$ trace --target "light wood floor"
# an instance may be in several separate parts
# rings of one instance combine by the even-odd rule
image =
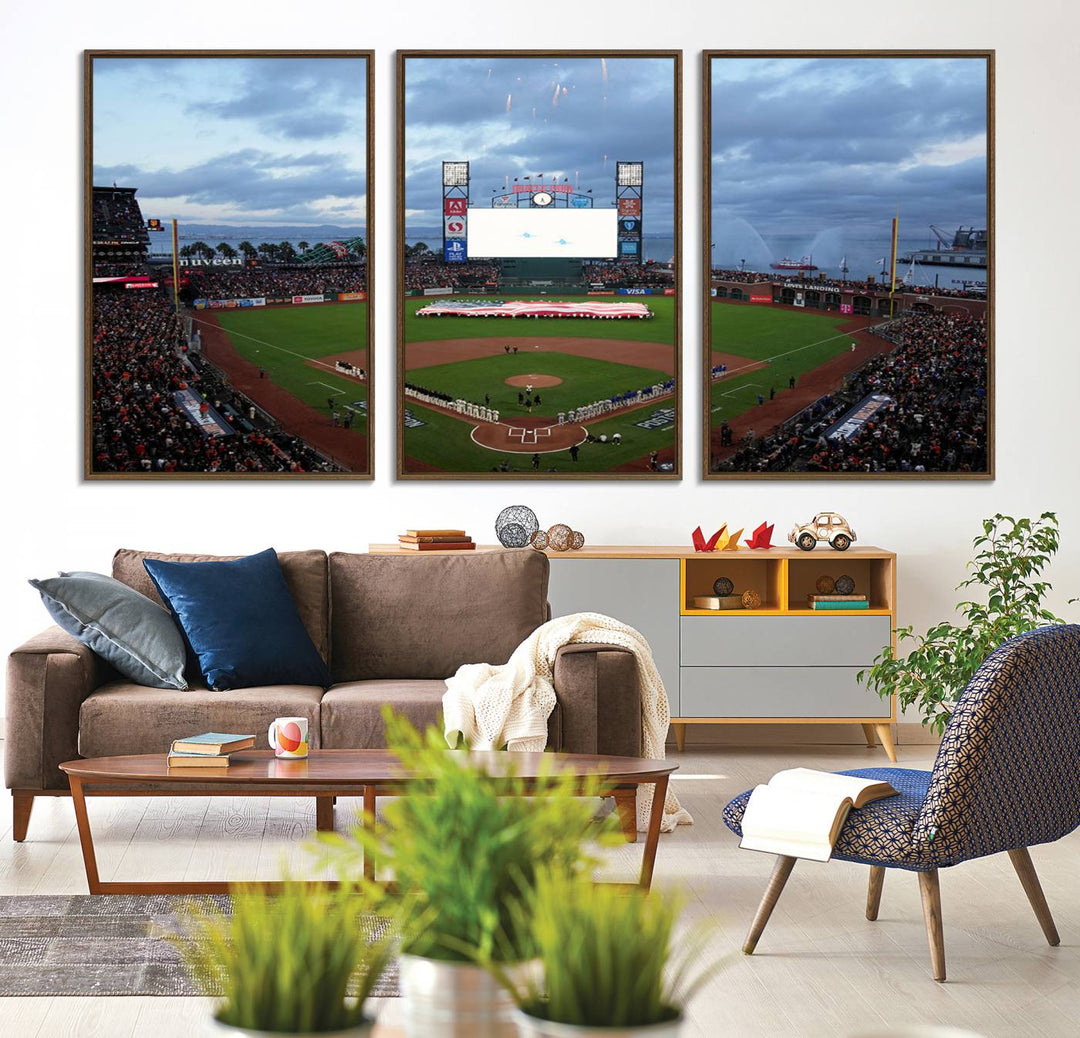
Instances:
[[[1048,948],[1006,855],[984,859],[943,871],[941,883],[949,982],[938,986],[932,980],[915,875],[889,871],[877,923],[863,918],[868,869],[845,862],[798,864],[753,958],[737,951],[772,867],[771,857],[741,850],[720,821],[721,808],[732,795],[792,765],[832,770],[884,764],[881,752],[837,745],[775,749],[699,749],[680,754],[674,786],[696,822],[660,839],[656,884],[682,888],[688,900],[687,922],[708,917],[717,927],[716,947],[730,965],[692,1004],[685,1038],[740,1038],[744,1036],[868,1036],[905,1023],[947,1024],[996,1038],[1080,1035],[1080,833],[1031,852],[1061,936],[1060,948]],[[306,869],[302,840],[315,826],[311,801],[232,799],[162,799],[116,798],[91,801],[102,878],[274,878],[282,860]],[[40,1036],[191,1038],[211,1034],[208,1002],[193,998],[41,998],[0,998],[0,1034],[21,1038]],[[0,893],[83,893],[86,888],[70,800],[45,798],[36,802],[27,843],[12,844],[10,797],[4,792],[0,809]],[[613,875],[634,876],[641,844],[613,850],[607,869]],[[901,766],[928,768],[933,748],[913,747],[901,754]],[[379,1008],[382,1023],[394,1023],[400,1002],[388,998]],[[351,805],[341,802],[339,822]]]

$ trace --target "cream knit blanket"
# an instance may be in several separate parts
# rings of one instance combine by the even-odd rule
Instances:
[[[556,655],[562,645],[578,643],[600,643],[626,649],[635,656],[640,684],[644,759],[664,759],[670,716],[666,692],[647,641],[634,628],[603,614],[587,612],[558,617],[542,625],[517,647],[506,665],[465,664],[448,680],[443,702],[445,735],[450,746],[456,746],[462,737],[473,750],[506,747],[513,751],[541,751],[546,747],[548,719],[557,702],[552,678]],[[670,832],[679,824],[693,824],[669,785],[661,831]],[[639,831],[647,829],[654,787],[650,784],[638,786],[637,817]]]

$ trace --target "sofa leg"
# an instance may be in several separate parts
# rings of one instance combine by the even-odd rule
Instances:
[[[772,875],[742,947],[743,954],[753,954],[759,939],[769,919],[797,859],[793,857],[781,855],[777,857]]]
[[[1057,947],[1060,943],[1060,938],[1028,850],[1024,848],[1007,851],[1011,861],[1050,946]]]
[[[918,878],[931,959],[933,979],[938,982],[944,982],[946,978],[945,959],[939,881],[937,868],[932,870],[918,872]]]
[[[334,829],[334,804],[335,798],[328,796],[316,796],[316,827],[318,831],[323,831],[332,832]]]
[[[866,918],[871,921],[877,920],[885,875],[885,868],[878,866],[870,866],[870,871],[866,905]]]
[[[27,792],[12,790],[13,804],[13,841],[22,843],[26,837],[34,800],[34,794]]]
[[[614,789],[613,795],[619,820],[624,838],[629,843],[636,843],[638,838],[637,827],[637,812],[636,808],[637,792],[636,787],[629,789]]]

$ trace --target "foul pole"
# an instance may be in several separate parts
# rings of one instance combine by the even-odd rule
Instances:
[[[176,217],[171,220],[172,228],[172,263],[174,306],[175,313],[179,313],[180,309],[178,290],[178,223]]]
[[[889,313],[890,320],[894,317],[894,299],[896,280],[897,247],[898,241],[898,214],[892,218],[891,235],[890,281],[889,302],[890,300]]]

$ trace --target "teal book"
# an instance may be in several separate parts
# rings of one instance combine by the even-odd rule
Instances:
[[[840,610],[864,610],[869,608],[869,602],[865,600],[859,601],[817,601],[810,604],[812,608],[819,611]]]
[[[171,752],[177,754],[192,754],[210,756],[215,756],[252,747],[255,742],[255,735],[209,732],[172,741]]]

